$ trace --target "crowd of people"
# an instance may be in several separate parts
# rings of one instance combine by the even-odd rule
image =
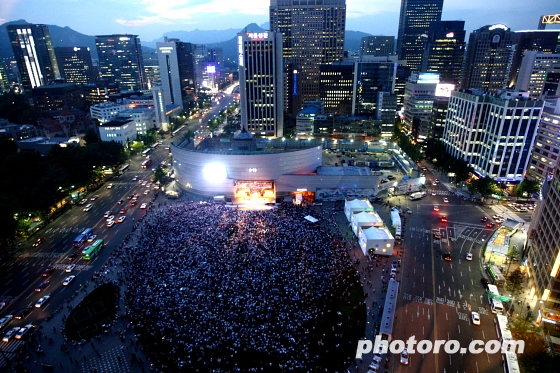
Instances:
[[[359,308],[363,298],[356,301],[351,296],[351,288],[362,290],[355,263],[350,259],[341,236],[329,225],[330,213],[287,204],[271,210],[243,211],[222,204],[186,202],[151,211],[138,227],[136,242],[126,246],[125,274],[128,279],[126,295],[127,315],[137,332],[149,357],[162,368],[185,367],[184,371],[220,371],[313,372],[330,360],[324,357],[354,347],[355,338],[344,339],[356,320],[342,318],[340,306]],[[320,217],[319,223],[311,223],[303,218],[310,214]]]

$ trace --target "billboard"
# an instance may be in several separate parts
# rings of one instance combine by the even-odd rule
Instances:
[[[437,84],[435,92],[435,96],[438,97],[450,97],[453,90],[455,90],[455,85],[453,84]]]
[[[210,74],[215,74],[216,72],[216,67],[213,65],[208,65],[206,68],[206,72]]]

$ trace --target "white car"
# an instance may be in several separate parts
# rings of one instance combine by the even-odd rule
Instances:
[[[20,330],[16,333],[15,338],[18,339],[22,339],[24,335],[34,328],[35,327],[31,324],[29,324],[25,326],[20,328]]]
[[[67,286],[68,285],[73,281],[76,276],[72,275],[64,279],[64,281],[62,283],[63,286]]]
[[[368,373],[375,373],[379,372],[379,365],[373,362],[369,365],[368,369]]]
[[[83,209],[83,211],[85,211],[86,212],[91,210],[93,206],[92,204],[90,204],[86,205]]]
[[[111,184],[108,184],[106,188],[109,189],[111,189],[113,187],[113,183],[109,183]]]
[[[114,226],[115,222],[114,220],[110,220],[112,221],[108,221],[106,225],[106,226],[110,228]]]
[[[448,198],[443,198],[443,202],[445,203],[449,203],[449,202]]]
[[[134,176],[132,180],[133,181],[137,181],[138,180],[138,176]]]
[[[75,268],[75,264],[71,264],[67,266],[65,270],[66,272],[70,272]]]
[[[19,332],[20,328],[21,327],[15,327],[6,333],[2,339],[2,341],[6,343],[8,342]]]
[[[143,181],[141,185],[144,186],[146,186],[148,182],[149,181]]]
[[[124,221],[126,218],[126,216],[119,216],[118,221],[120,223],[124,222]]]
[[[480,315],[476,312],[472,312],[471,314],[472,322],[474,325],[480,325],[481,323],[480,319]]]
[[[3,328],[10,323],[13,319],[13,315],[6,315],[0,319],[0,329]]]
[[[98,235],[90,235],[92,236],[88,236],[87,241],[89,242],[93,242],[97,236]]]
[[[114,220],[115,216],[113,215],[111,215],[107,217],[106,221],[109,222],[113,220]]]
[[[405,365],[409,363],[409,355],[407,349],[403,349],[400,355],[400,363]]]
[[[50,296],[46,295],[39,299],[35,305],[35,307],[40,308],[50,299]]]
[[[146,195],[148,195],[150,191],[148,188],[147,190],[145,190],[143,194]]]
[[[146,203],[142,203],[140,207],[140,209],[146,209],[147,208],[147,204]]]
[[[467,252],[466,257],[465,259],[469,261],[472,261],[473,257],[472,253],[468,253]]]

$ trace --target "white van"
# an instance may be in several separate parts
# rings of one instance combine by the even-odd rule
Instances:
[[[87,211],[86,212],[91,210],[93,206],[92,204],[90,204],[86,205],[83,209],[83,211]]]

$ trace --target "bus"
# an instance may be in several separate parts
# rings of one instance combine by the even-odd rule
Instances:
[[[86,260],[90,260],[94,258],[99,252],[103,247],[104,245],[103,239],[97,239],[89,246],[84,249],[82,255],[83,253],[83,259]]]
[[[130,169],[130,165],[128,164],[121,166],[121,168],[119,170],[119,174],[123,174]]]
[[[83,232],[78,235],[73,242],[73,246],[76,247],[81,247],[87,240],[89,236],[93,235],[93,229],[91,228],[86,228]]]
[[[512,334],[507,325],[508,323],[508,319],[506,316],[502,315],[496,315],[496,317],[494,321],[495,322],[495,326],[498,339],[503,345],[504,341],[509,341],[513,340]]]
[[[147,149],[142,152],[143,157],[144,156],[146,156],[153,150],[150,148]]]
[[[508,351],[502,354],[503,364],[504,373],[519,373],[521,372],[519,366],[517,356],[515,352]]]
[[[152,148],[150,149],[155,150],[159,145],[160,144],[156,143],[150,147]]]
[[[487,287],[488,299],[492,313],[497,314],[502,314],[503,312],[503,305],[500,299],[500,295],[499,293],[496,285],[488,284]]]
[[[142,162],[142,168],[146,168],[148,167],[152,164],[152,160],[151,158],[147,158],[146,160]]]
[[[379,330],[379,335],[381,335],[381,339],[390,342],[392,338],[393,327],[395,316],[396,308],[396,304],[398,296],[399,284],[395,279],[391,278],[387,285],[387,290],[385,302],[383,312],[382,320],[384,320],[381,324]]]
[[[503,286],[505,283],[505,278],[498,267],[494,265],[490,266],[489,265],[486,269],[491,278],[493,284],[497,286]]]

